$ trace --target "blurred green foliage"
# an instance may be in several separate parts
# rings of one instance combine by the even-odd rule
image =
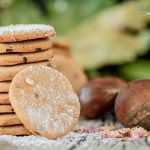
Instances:
[[[139,60],[137,61],[136,61],[132,63],[127,64],[120,67],[119,71],[119,75],[125,79],[127,80],[142,79],[150,79],[150,61],[146,60]]]
[[[150,57],[147,58],[146,55],[150,48],[150,27],[147,26],[150,24],[150,16],[146,15],[146,13],[144,9],[149,8],[150,10],[150,0],[135,0],[125,3],[119,2],[122,0],[53,0],[0,0],[0,25],[17,24],[21,23],[22,24],[39,23],[50,24],[54,26],[58,36],[65,36],[71,41],[72,45],[72,53],[74,57],[81,66],[86,69],[86,73],[93,78],[105,74],[119,75],[125,79],[129,80],[143,78],[150,78]],[[137,55],[144,55],[147,60],[143,59],[138,60]]]
[[[99,12],[91,18],[84,22],[73,30],[67,35],[68,39],[71,41],[72,47],[72,52],[74,57],[81,67],[85,69],[94,69],[108,65],[112,65],[121,64],[134,61],[138,55],[144,55],[148,50],[150,46],[150,31],[147,26],[150,21],[150,17],[144,12],[139,11],[138,6],[142,3],[139,1],[128,1],[104,10],[103,12]],[[150,1],[145,1],[146,5],[150,7]]]
[[[95,14],[97,11],[102,10],[107,7],[111,6],[117,2],[117,0],[102,0],[98,1],[90,0],[44,0],[44,6],[46,10],[46,13],[43,13],[42,11],[36,2],[37,1],[29,0],[0,0],[0,25],[14,24],[21,23],[41,23],[50,24],[54,26],[56,31],[57,31],[57,35],[61,35],[64,34],[70,30],[75,27],[86,19]]]

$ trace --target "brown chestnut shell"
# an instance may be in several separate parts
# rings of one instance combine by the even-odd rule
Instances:
[[[123,126],[128,127],[140,126],[148,130],[150,130],[150,80],[146,79],[144,80],[138,80],[130,82],[123,88],[121,90],[117,96],[116,98],[115,105],[115,113],[118,120]]]
[[[102,78],[98,78],[94,80],[92,80],[85,84],[81,89],[79,94],[79,98],[81,106],[81,115],[87,118],[96,118],[101,117],[101,115],[110,109],[114,106],[114,101],[117,94],[122,86],[125,85],[125,82],[120,79],[116,77],[104,77]]]

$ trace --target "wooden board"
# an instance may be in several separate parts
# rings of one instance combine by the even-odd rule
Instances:
[[[7,141],[7,137],[2,139],[0,136],[0,150],[47,150],[150,150],[150,137],[147,137],[139,139],[135,141],[124,141],[122,142],[115,139],[110,139],[102,140],[99,135],[97,132],[97,134],[93,133],[85,133],[87,134],[82,133],[78,133],[72,132],[67,138],[66,136],[65,142],[61,144],[61,139],[56,142],[55,144],[55,140],[47,140],[47,143],[42,143],[42,146],[39,145],[37,140],[36,143],[34,143],[31,138],[31,143],[29,144],[24,143],[24,145],[17,145],[15,141],[13,142],[10,140]],[[117,122],[113,116],[108,114],[108,115],[98,120],[85,120],[81,119],[80,123],[79,121],[79,126],[94,127],[101,125],[109,125],[114,124],[118,127],[122,126]],[[11,140],[15,140],[18,138],[19,138],[20,143],[22,143],[24,139],[27,139],[28,137],[15,137],[15,138]],[[31,137],[28,138],[29,142]]]
[[[60,145],[56,146],[50,145],[52,146],[46,146],[46,144],[44,148],[43,148],[35,146],[19,146],[13,145],[9,143],[4,141],[0,141],[0,149],[3,150],[38,150],[149,150],[150,148],[150,137],[143,138],[138,140],[139,141],[122,142],[114,141],[110,141],[106,143],[103,142],[97,139],[87,140],[86,137],[81,139],[80,139],[75,142],[77,143],[71,142],[67,144],[69,145]]]

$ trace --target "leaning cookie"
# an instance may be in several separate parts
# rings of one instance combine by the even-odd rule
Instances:
[[[0,93],[0,105],[3,104],[10,104],[9,97],[8,93]]]
[[[13,66],[5,66],[7,67],[1,66],[0,69],[0,81],[8,81],[12,80],[15,75],[20,71],[32,65],[33,66],[39,65],[39,64],[47,66],[51,66],[50,62],[48,61],[44,61],[40,62],[32,63],[28,64],[24,64]]]
[[[17,53],[13,54],[12,53],[10,54],[0,54],[0,66],[7,66],[19,64],[29,63],[42,61],[45,60],[51,60],[53,56],[53,50],[51,49],[50,49],[43,51],[39,52],[27,53],[17,54],[19,53],[15,54]]]
[[[18,25],[1,26],[0,29],[0,42],[10,42],[23,41],[35,39],[46,38],[55,36],[55,33],[54,28],[48,25],[38,24],[16,24]]]
[[[58,54],[60,55],[54,55],[54,56],[53,60],[57,70],[64,74],[70,81],[72,84],[74,89],[78,94],[80,89],[87,81],[87,78],[84,72],[83,71],[78,65],[72,58],[66,57],[65,56]]]
[[[5,82],[0,82],[0,93],[4,92],[8,92],[9,90],[10,85],[10,81],[3,81]]]
[[[31,66],[23,70],[16,75],[13,79],[10,87],[9,94],[10,101],[17,115],[26,128],[31,132],[36,135],[45,136],[45,137],[54,139],[65,135],[71,131],[76,127],[79,118],[80,110],[80,106],[78,98],[73,89],[68,79],[63,75],[59,72],[52,68],[40,65],[36,66]]]
[[[0,53],[11,53],[18,52],[16,53],[35,52],[40,51],[48,49],[52,47],[52,40],[50,38],[47,38],[43,39],[38,39],[34,40],[26,41],[11,43],[0,43]]]
[[[0,114],[10,113],[14,113],[14,110],[12,106],[10,105],[0,105]]]
[[[31,135],[31,131],[30,133],[23,125],[16,125],[14,126],[0,127],[0,135],[15,135],[13,136],[17,135],[15,136],[19,135],[17,136],[22,135]]]
[[[1,127],[4,126],[2,127],[6,126],[17,125],[23,124],[22,123],[15,113],[10,113],[12,114],[0,114],[0,125]]]

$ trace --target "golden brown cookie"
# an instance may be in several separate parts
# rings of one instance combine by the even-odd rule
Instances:
[[[80,106],[78,98],[73,89],[69,81],[66,77],[56,70],[50,67],[39,65],[37,66],[31,66],[23,70],[16,75],[13,79],[10,87],[9,94],[10,101],[17,115],[26,128],[31,132],[36,135],[40,135],[49,138],[57,138],[67,134],[74,129],[77,124],[80,112]]]
[[[15,113],[10,113],[12,114],[0,114],[0,125],[1,127],[4,126],[18,125],[22,124],[22,123]]]
[[[57,55],[58,54],[70,57],[70,45],[68,41],[62,38],[57,38],[53,40],[53,46],[54,54]]]
[[[0,43],[0,53],[13,53],[15,52],[20,53],[31,52],[35,52],[44,50],[48,49],[52,47],[52,40],[50,38],[46,38],[44,39],[38,39],[34,40],[26,41],[11,43]]]
[[[9,66],[7,65],[11,66],[9,65],[23,64],[28,63],[37,62],[45,60],[51,60],[53,56],[53,51],[52,49],[48,49],[48,50],[37,52],[29,53],[15,54],[17,53],[13,54],[15,53],[11,54],[13,53],[9,54],[0,54],[0,66]]]
[[[38,24],[18,24],[16,25],[1,26],[0,29],[0,42],[11,42],[22,41],[35,39],[46,38],[55,36],[55,33],[54,28],[48,25]]]
[[[53,40],[53,47],[56,48],[57,48],[65,50],[69,50],[70,49],[70,45],[69,41],[65,40],[67,39],[61,38],[57,38]]]
[[[81,87],[82,86],[87,82],[87,78],[84,72],[83,71],[78,65],[72,58],[70,58],[60,55],[55,55],[53,59],[55,66],[56,64],[56,69],[60,71],[62,73],[69,79],[73,86],[74,90],[78,93]]]
[[[8,93],[0,93],[0,105],[3,104],[10,104],[9,97]]]
[[[0,81],[8,81],[12,80],[15,75],[20,71],[27,67],[31,66],[32,65],[33,66],[41,64],[46,66],[50,66],[50,62],[48,61],[44,61],[40,62],[27,64],[24,64],[12,66],[5,66],[7,67],[1,66],[0,69]]]
[[[9,113],[13,113],[14,111],[13,107],[10,105],[0,105],[0,114]]]
[[[23,125],[13,125],[15,126],[1,127],[0,128],[0,135],[15,135],[13,136],[18,135],[31,135],[31,131],[30,133]]]
[[[8,92],[9,90],[10,85],[10,81],[6,81],[4,82],[0,82],[0,93],[3,92]]]
[[[68,57],[71,57],[70,51],[65,50],[58,48],[53,48],[54,54],[54,56],[58,54],[61,55]]]

